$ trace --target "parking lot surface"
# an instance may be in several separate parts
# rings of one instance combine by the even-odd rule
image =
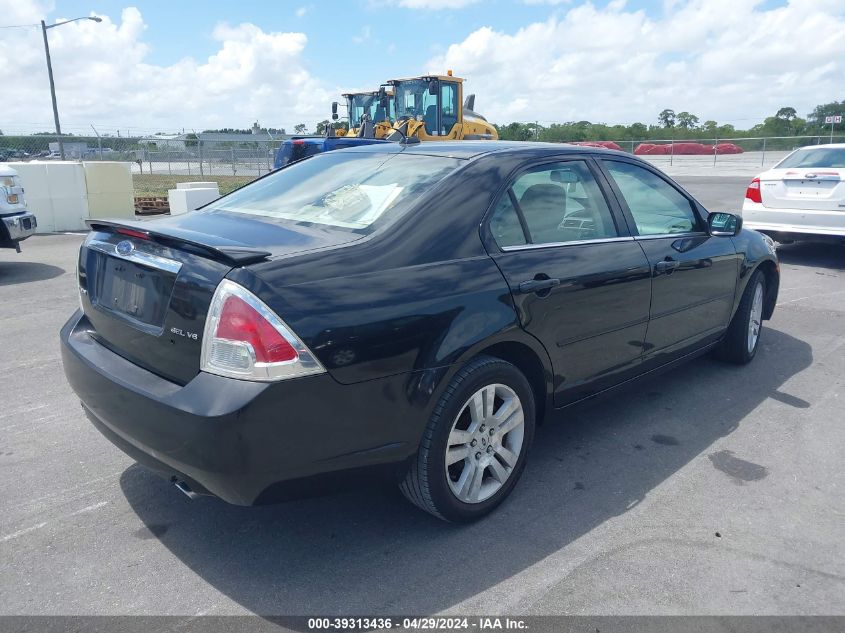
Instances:
[[[0,614],[420,614],[437,612],[503,614],[845,614],[845,477],[843,473],[845,377],[845,247],[800,244],[781,247],[782,290],[773,320],[766,323],[758,356],[748,367],[734,367],[706,357],[640,383],[606,400],[565,411],[539,429],[525,475],[509,501],[487,519],[469,526],[447,525],[411,507],[392,486],[377,486],[272,506],[240,509],[207,497],[193,501],[136,465],[89,425],[62,374],[57,331],[77,306],[74,266],[80,235],[47,235],[26,240],[23,253],[0,251],[0,394]],[[746,184],[744,179],[680,180],[710,208],[737,208]]]

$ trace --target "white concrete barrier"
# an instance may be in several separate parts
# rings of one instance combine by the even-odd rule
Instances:
[[[103,161],[83,161],[88,198],[89,218],[120,218],[135,219],[134,189],[130,167],[131,163],[125,162]]]
[[[113,162],[43,161],[9,163],[21,177],[28,208],[35,214],[38,224],[37,232],[78,231],[87,230],[86,220],[92,218],[116,217],[121,218],[134,218],[134,195],[130,167],[130,163]]]

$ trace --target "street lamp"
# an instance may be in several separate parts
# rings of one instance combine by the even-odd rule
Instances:
[[[55,125],[58,140],[61,159],[65,159],[64,147],[62,137],[59,119],[56,96],[51,60],[47,35],[47,30],[53,28],[76,21],[83,20],[90,20],[98,23],[103,20],[98,17],[93,16],[89,17],[81,17],[57,23],[47,26],[44,20],[41,20],[41,24],[43,36],[48,72],[51,94]]]

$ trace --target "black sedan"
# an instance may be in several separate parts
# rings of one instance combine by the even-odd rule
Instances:
[[[776,303],[780,274],[772,240],[743,228],[735,214],[709,213],[685,191],[648,163],[619,152],[577,146],[484,142],[373,145],[318,155],[288,166],[187,215],[141,222],[94,221],[80,252],[78,274],[81,306],[61,331],[64,369],[90,420],[114,444],[191,495],[212,494],[237,505],[261,503],[308,482],[385,466],[397,473],[403,493],[423,510],[450,521],[472,520],[489,512],[512,491],[524,467],[537,424],[553,411],[711,350],[730,362],[748,363],[759,348],[761,321],[770,318]]]

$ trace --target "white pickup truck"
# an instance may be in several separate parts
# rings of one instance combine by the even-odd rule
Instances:
[[[13,248],[20,253],[20,242],[35,233],[37,222],[35,216],[27,210],[24,198],[24,190],[17,172],[9,167],[0,164],[0,248]]]

